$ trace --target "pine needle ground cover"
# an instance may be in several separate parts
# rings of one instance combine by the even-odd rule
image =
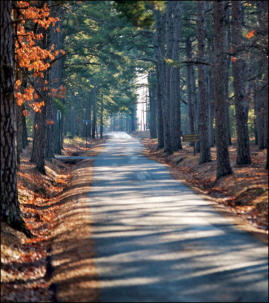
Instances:
[[[211,148],[212,156],[212,161],[199,165],[199,153],[194,156],[192,147],[187,143],[183,143],[183,149],[170,155],[165,154],[163,149],[157,150],[157,139],[150,139],[146,132],[138,133],[134,134],[140,137],[144,146],[144,154],[150,158],[158,161],[166,165],[175,178],[182,181],[198,192],[205,195],[211,200],[216,202],[228,214],[240,218],[246,228],[252,229],[263,241],[268,243],[268,173],[265,168],[266,150],[259,150],[257,146],[251,143],[251,150],[252,164],[248,165],[236,165],[236,143],[229,147],[231,162],[234,174],[222,178],[215,182],[216,160],[216,147]]]
[[[27,226],[34,236],[32,239],[28,238],[22,233],[14,230],[5,223],[1,223],[1,302],[51,302],[57,299],[68,301],[74,298],[74,294],[78,295],[78,289],[83,287],[87,284],[95,285],[95,270],[92,262],[93,250],[91,239],[91,227],[89,217],[89,207],[86,211],[82,204],[86,203],[82,193],[88,191],[92,180],[92,160],[85,160],[78,164],[66,163],[55,159],[51,162],[46,162],[46,175],[41,174],[30,161],[31,144],[23,151],[18,176],[18,186],[20,206]],[[73,155],[94,156],[100,151],[103,140],[92,140],[87,149],[82,139],[77,138],[64,142],[64,155]],[[80,294],[82,295],[75,300],[96,300],[97,293],[94,286]],[[75,184],[79,173],[83,183]],[[71,275],[75,275],[76,284],[72,279]],[[82,172],[84,166],[87,170]]]

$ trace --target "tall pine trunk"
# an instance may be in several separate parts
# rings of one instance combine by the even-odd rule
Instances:
[[[160,12],[161,11],[154,10],[155,19],[156,19],[155,25],[154,44],[155,57],[157,62],[156,64],[157,78],[157,85],[158,107],[158,148],[164,148],[165,151],[167,151],[167,146],[169,146],[169,125],[167,121],[168,116],[165,91],[165,66],[164,57],[165,47],[164,43],[165,37],[165,15]]]
[[[93,112],[92,127],[92,138],[95,139],[96,135],[96,128],[97,118],[96,101],[96,88],[93,88],[92,93],[92,108]]]
[[[214,14],[213,12],[214,19],[214,64],[213,68],[214,78],[214,95],[215,99],[216,133],[217,163],[217,171],[216,175],[217,179],[232,173],[229,157],[227,131],[227,121],[225,115],[224,116],[226,106],[225,101],[225,88],[224,83],[221,72],[223,68],[225,61],[224,50],[225,28],[224,20],[225,12],[224,8],[225,2],[223,1],[214,1]]]
[[[206,84],[205,69],[203,64],[198,64],[198,81],[199,85],[200,107],[199,121],[200,153],[200,164],[211,161],[210,149],[209,140],[209,124],[208,101],[206,93]],[[204,61],[205,37],[205,19],[204,21],[205,16],[204,1],[197,1],[197,27],[198,49],[198,56],[200,61]]]
[[[1,132],[1,195],[1,219],[9,224],[9,225],[30,235],[30,233],[26,230],[20,209],[18,200],[17,185],[17,163],[15,147],[15,122],[15,111],[14,88],[14,36],[11,17],[12,9],[12,1],[0,1],[0,37],[0,82]]]
[[[237,142],[237,155],[236,164],[250,164],[251,162],[250,151],[249,147],[248,120],[248,102],[246,98],[245,90],[244,85],[244,76],[246,72],[246,64],[238,53],[232,64],[232,68],[234,81],[233,83],[234,87],[235,103],[236,120]],[[241,18],[242,14],[241,7],[241,1],[232,1],[232,46],[233,52],[237,52],[241,46]]]
[[[171,129],[172,145],[173,151],[180,149],[182,149],[181,138],[181,114],[180,77],[180,68],[174,65],[171,68],[171,74],[170,78],[171,82],[170,87],[170,102],[171,110],[170,108],[171,122]],[[179,43],[181,32],[181,18],[182,10],[180,1],[171,1],[172,10],[173,14],[173,27],[172,32],[173,36],[172,43],[172,61],[179,61]]]
[[[167,59],[171,59],[172,49],[172,28],[171,30],[172,22],[171,23],[172,16],[172,12],[170,4],[169,6],[170,1],[166,1],[166,9],[165,13],[163,17],[164,22],[163,22],[159,37],[159,47],[161,54],[161,79],[162,77],[161,86],[163,92],[162,95],[163,123],[164,127],[164,151],[168,154],[172,154],[173,150],[172,146],[171,129],[171,115],[170,92],[170,81],[171,65],[167,61]]]
[[[159,61],[157,64],[156,70],[157,82],[157,103],[158,109],[157,113],[158,125],[157,131],[158,135],[158,149],[160,149],[164,147],[164,137],[163,120],[162,101],[161,79],[160,70],[161,70]]]
[[[157,116],[156,118],[157,112],[157,107],[156,100],[157,102],[156,85],[156,80],[155,73],[154,75],[151,71],[148,75],[149,90],[149,94],[150,114],[150,137],[152,138],[156,138],[157,136]]]
[[[58,95],[54,96],[53,93],[50,97],[48,95],[46,107],[47,111],[47,120],[52,121],[54,123],[47,126],[47,135],[46,158],[51,159],[56,152],[61,152],[61,148],[59,151],[59,144],[61,135],[60,133],[61,129],[57,118],[59,118],[59,114],[57,114],[57,106],[58,106],[56,102],[61,103],[63,102],[63,97],[59,98]],[[53,44],[56,50],[63,49],[63,36],[62,27],[63,19],[62,21],[63,10],[61,6],[53,6],[50,10],[50,14],[52,17],[61,16],[61,19],[57,23],[57,27],[60,30],[56,32],[55,27],[51,26],[48,34],[49,36],[49,44],[51,48]],[[63,58],[59,59],[60,55],[57,59],[51,66],[49,72],[49,89],[58,89],[62,84],[63,62]]]
[[[225,89],[224,87],[225,101],[225,116],[227,128],[227,134],[228,144],[230,145],[232,144],[231,137],[230,107],[229,100],[229,74],[230,60],[230,56],[226,55],[225,54],[224,72],[224,76],[223,74],[224,79],[224,83]],[[225,12],[225,38],[224,47],[226,54],[230,49],[231,36],[230,29],[230,19],[229,21],[230,15],[230,8],[231,7],[227,6]]]
[[[100,104],[101,102],[100,107],[100,139],[104,138],[103,137],[103,111],[104,107],[103,100],[103,95],[101,95],[101,99]]]
[[[193,90],[192,86],[191,75],[191,64],[187,64],[186,68],[187,76],[186,74],[187,88],[187,92],[188,108],[189,126],[189,130],[191,134],[194,134],[195,130],[194,129],[194,112],[193,95],[192,90]],[[188,37],[185,43],[186,52],[186,56],[188,61],[191,61],[192,57],[191,48],[191,41],[189,37]],[[190,144],[193,145],[193,144],[194,143]]]

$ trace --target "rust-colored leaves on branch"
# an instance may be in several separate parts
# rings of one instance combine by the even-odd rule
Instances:
[[[26,1],[17,1],[18,13],[18,23],[16,29],[16,38],[15,45],[16,59],[18,67],[32,73],[33,77],[44,79],[44,72],[50,68],[50,62],[56,58],[61,52],[62,56],[66,53],[62,50],[54,50],[55,46],[53,44],[50,49],[45,49],[36,44],[36,43],[44,38],[42,33],[37,33],[32,30],[30,30],[24,25],[34,24],[39,25],[47,31],[50,25],[55,26],[59,19],[58,17],[54,18],[50,16],[50,10],[45,2],[42,8],[40,8],[31,5]],[[20,106],[27,101],[30,106],[37,112],[40,111],[42,106],[44,106],[44,101],[38,100],[38,95],[32,85],[30,85],[26,88],[21,88],[21,80],[17,80],[15,86],[15,95],[17,103]],[[58,27],[57,29],[58,33],[60,31]],[[47,86],[45,90],[48,90]]]

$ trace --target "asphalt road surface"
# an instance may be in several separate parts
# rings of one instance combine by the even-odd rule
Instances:
[[[97,271],[100,279],[100,302],[268,302],[268,247],[246,232],[239,230],[229,219],[224,217],[215,210],[210,202],[205,200],[178,181],[172,178],[165,166],[142,156],[142,145],[138,140],[123,132],[111,132],[105,146],[104,151],[97,156],[94,165],[94,182],[90,195],[94,229],[93,236],[95,242]]]

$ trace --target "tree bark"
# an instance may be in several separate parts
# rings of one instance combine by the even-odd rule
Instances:
[[[198,64],[198,81],[199,85],[200,105],[199,125],[200,149],[200,164],[211,161],[210,149],[209,142],[209,134],[208,102],[206,94],[205,79],[205,73],[203,64]],[[198,54],[199,60],[203,61],[204,59],[205,30],[204,11],[204,1],[197,1],[197,27],[198,49]]]
[[[47,140],[46,123],[46,106],[42,107],[42,111],[40,112],[36,112],[34,117],[33,130],[33,142],[31,158],[31,162],[35,163],[37,167],[37,168],[41,173],[45,174],[45,160],[46,144]]]
[[[161,63],[157,63],[156,72],[157,70],[157,99],[158,113],[157,111],[158,117],[157,115],[158,121],[158,130],[157,128],[158,134],[158,149],[160,149],[164,147],[164,138],[163,119],[162,100],[161,80],[160,69],[161,69],[160,64]]]
[[[230,60],[230,56],[227,55],[227,54],[223,56],[225,56],[224,71],[224,83],[225,89],[224,87],[225,101],[225,116],[227,128],[227,134],[228,144],[232,146],[231,133],[230,113],[229,92],[229,74]],[[230,9],[228,5],[225,10],[225,39],[224,48],[226,53],[230,50],[231,39],[230,26]],[[227,0],[226,3],[228,3]]]
[[[179,67],[172,66],[170,76],[170,106],[171,128],[172,148],[174,152],[175,150],[182,149],[181,138],[181,106],[180,83],[180,71]],[[173,24],[172,31],[172,61],[179,61],[179,43],[181,32],[181,19],[182,9],[180,1],[170,1],[173,14],[172,15],[172,26]]]
[[[5,221],[11,226],[16,229],[23,231],[27,235],[31,235],[26,229],[19,206],[17,188],[17,162],[15,148],[15,122],[15,111],[14,88],[14,35],[11,16],[12,12],[12,1],[1,1],[0,4],[0,57],[0,81],[1,133],[1,195],[1,220]]]
[[[248,102],[246,98],[244,86],[244,75],[246,72],[246,65],[242,58],[238,56],[232,64],[233,75],[234,81],[233,83],[234,87],[235,103],[236,119],[237,141],[237,155],[236,164],[250,164],[251,162],[250,151],[249,147],[248,120]],[[241,46],[241,18],[242,14],[241,9],[241,1],[232,1],[232,48],[234,52]]]
[[[55,123],[47,125],[47,136],[46,157],[49,161],[57,151],[59,154],[60,130],[59,124],[57,120],[57,107],[57,102],[63,102],[63,98],[58,98],[58,96],[48,96],[47,101],[47,120],[53,121]],[[59,50],[63,48],[63,40],[62,25],[63,21],[62,19],[63,11],[61,6],[53,6],[50,10],[50,15],[53,17],[60,16],[60,19],[57,23],[57,27],[61,30],[56,32],[55,27],[50,27],[48,43],[50,46],[54,45],[55,49]],[[49,89],[58,89],[62,85],[63,63],[63,58],[57,60],[52,64],[48,73],[49,75]]]
[[[260,5],[262,9],[262,12],[260,18],[260,27],[262,30],[264,36],[263,39],[263,48],[264,50],[262,56],[263,54],[264,80],[264,92],[263,96],[264,106],[264,144],[267,150],[266,164],[265,166],[267,170],[269,167],[269,156],[268,127],[269,127],[268,122],[268,68],[268,2],[266,1],[260,1]]]
[[[100,113],[100,139],[104,138],[103,137],[103,95],[101,95],[101,102],[100,106],[101,104]]]
[[[224,114],[226,105],[225,102],[225,88],[224,83],[221,72],[223,68],[225,61],[224,50],[225,28],[224,20],[225,14],[224,6],[226,2],[222,1],[216,1],[213,3],[214,7],[214,65],[213,69],[214,77],[214,87],[216,126],[216,137],[217,159],[217,167],[216,178],[218,179],[226,175],[232,174],[232,171],[229,158],[227,131],[227,122],[226,118]]]
[[[189,130],[191,134],[194,134],[195,131],[194,126],[194,113],[193,94],[192,82],[191,75],[191,64],[187,64],[186,69],[187,73],[186,77],[187,85],[187,94],[188,106],[189,126]],[[190,38],[187,38],[186,43],[185,41],[186,49],[186,56],[188,61],[191,61],[192,57],[191,47],[191,43]],[[193,142],[191,145],[193,146]]]
[[[156,113],[157,115],[156,96],[156,79],[155,75],[152,74],[154,73],[149,73],[148,77],[149,89],[149,94],[150,112],[150,137],[152,138],[156,138],[157,136],[157,120]]]
[[[259,88],[255,85],[254,91],[255,89],[254,102],[255,120],[255,124],[257,139],[257,144],[260,150],[265,148],[264,131],[264,108],[263,91],[258,89]]]
[[[158,117],[158,149],[165,148],[167,145],[167,131],[169,130],[165,120],[165,115],[164,108],[165,98],[164,93],[165,95],[164,86],[165,77],[164,58],[164,29],[165,23],[164,25],[165,17],[158,11],[154,9],[155,20],[156,20],[155,24],[154,43],[154,50],[156,62],[157,83]]]
[[[93,88],[92,93],[92,108],[93,112],[92,129],[92,138],[95,139],[96,135],[96,125],[97,119],[96,102],[96,88]]]
[[[86,119],[89,120],[89,137],[92,138],[92,131],[91,133],[92,127],[92,100],[91,100],[92,98],[91,93],[89,93],[87,105],[87,115]]]
[[[48,111],[47,106],[48,108],[48,101],[50,104],[47,93],[43,88],[46,86],[44,81],[49,80],[49,76],[48,71],[43,71],[44,78],[40,77],[35,78],[35,87],[42,96],[42,100],[40,94],[34,101],[38,102],[44,101],[45,106],[41,107],[41,112],[37,112],[35,113],[33,133],[33,142],[31,158],[31,162],[35,163],[38,169],[41,173],[45,174],[45,159],[48,153],[48,130],[47,119]],[[42,33],[43,37],[38,44],[43,49],[47,49],[48,45],[48,33],[44,28],[40,28],[40,33]]]
[[[158,39],[159,47],[161,62],[161,71],[162,69],[161,75],[162,81],[161,79],[162,99],[163,119],[164,131],[164,151],[168,154],[172,154],[173,152],[171,133],[171,114],[170,110],[171,106],[170,101],[170,78],[171,66],[167,63],[166,59],[171,59],[172,49],[172,41],[171,24],[172,12],[170,4],[169,6],[170,1],[166,1],[166,10],[164,16],[162,16],[163,21],[161,26],[162,26],[161,30],[159,31],[159,35]],[[166,44],[166,48],[165,46],[164,42]]]

